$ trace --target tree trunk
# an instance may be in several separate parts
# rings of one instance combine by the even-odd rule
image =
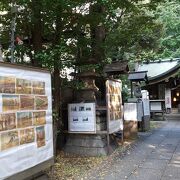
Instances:
[[[60,92],[61,86],[60,71],[58,67],[56,67],[54,68],[53,77],[53,83],[54,87],[53,96],[53,107],[55,114],[55,116],[53,118],[53,125],[54,141],[54,153],[56,156],[57,152],[57,140],[58,130],[60,127],[61,109],[60,111],[61,103],[60,104],[61,96],[61,90]]]
[[[33,48],[35,55],[41,50],[42,50],[42,24],[41,7],[41,1],[37,0],[32,0],[32,15],[33,13],[32,21],[33,25],[32,26],[32,42]],[[36,60],[34,56],[33,55],[32,61],[32,65],[37,66],[41,66],[41,63]]]
[[[61,96],[61,83],[60,70],[61,72],[59,65],[60,64],[59,61],[61,61],[60,57],[57,57],[57,59],[54,63],[53,81],[54,83],[53,99],[54,99],[53,103],[53,107],[56,114],[56,117],[54,117],[54,129],[53,127],[54,135],[54,153],[56,156],[57,152],[57,139],[58,131],[62,131],[62,127],[63,127],[62,123],[62,119],[61,114],[62,113],[61,108],[61,102],[60,104]],[[55,33],[53,45],[58,45],[61,39],[62,31],[62,25],[61,16],[62,10],[61,6],[58,6],[58,12],[59,12],[56,17],[56,33]]]
[[[94,15],[98,16],[99,14],[99,22],[97,22],[96,26],[92,25],[91,26],[91,35],[92,45],[91,43],[92,51],[92,55],[95,60],[96,58],[97,63],[100,63],[104,58],[104,52],[103,45],[105,38],[105,27],[103,25],[103,19],[100,18],[104,12],[105,10],[103,6],[99,4],[96,4],[91,6],[90,11],[91,15],[96,16]]]

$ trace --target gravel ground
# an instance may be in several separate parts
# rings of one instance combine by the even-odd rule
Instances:
[[[98,179],[104,179],[110,172],[114,164],[114,162],[116,162],[131,154],[133,151],[135,149],[147,138],[153,134],[151,133],[157,130],[155,129],[158,129],[164,125],[164,122],[152,122],[151,125],[151,131],[143,133],[139,133],[139,137],[137,140],[125,141],[124,144],[119,146],[110,156],[90,157],[85,157],[74,155],[67,154],[61,151],[58,152],[58,155],[56,159],[56,162],[53,168],[53,173],[48,172],[46,176],[46,174],[37,178],[36,180],[44,180],[48,179],[55,180],[71,180]]]

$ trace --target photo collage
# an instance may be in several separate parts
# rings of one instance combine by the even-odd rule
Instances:
[[[0,114],[0,152],[5,150],[9,150],[11,148],[30,143],[36,143],[38,148],[45,146],[45,133],[46,115],[46,111],[48,108],[48,98],[45,94],[45,82],[29,80],[11,77],[0,76],[0,91],[2,111]]]
[[[110,120],[118,120],[122,118],[121,116],[122,116],[121,110],[122,100],[121,91],[121,87],[118,82],[114,82],[114,84],[108,84],[107,92],[109,96],[109,100],[108,100],[110,116]]]

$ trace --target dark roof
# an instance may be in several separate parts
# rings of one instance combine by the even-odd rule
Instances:
[[[180,68],[180,58],[175,58],[177,59],[171,59],[159,60],[151,62],[144,62],[139,66],[138,71],[147,71],[147,75],[148,77],[149,83],[153,83],[157,82],[162,81],[172,76],[178,72]]]
[[[147,81],[148,80],[147,77],[147,71],[142,71],[140,72],[130,72],[128,78],[129,80],[134,81]]]
[[[114,75],[123,74],[127,74],[129,71],[128,61],[115,61],[117,62],[112,62],[112,63],[105,66],[104,68],[104,72],[108,74],[109,75]]]

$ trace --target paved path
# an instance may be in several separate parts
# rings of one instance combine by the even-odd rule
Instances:
[[[170,121],[166,123],[163,127],[153,132],[151,135],[141,136],[140,140],[134,148],[128,154],[123,157],[117,157],[106,171],[102,177],[102,172],[98,172],[92,179],[97,179],[97,180],[101,179],[110,180],[151,180],[180,180],[180,120],[178,121]]]

